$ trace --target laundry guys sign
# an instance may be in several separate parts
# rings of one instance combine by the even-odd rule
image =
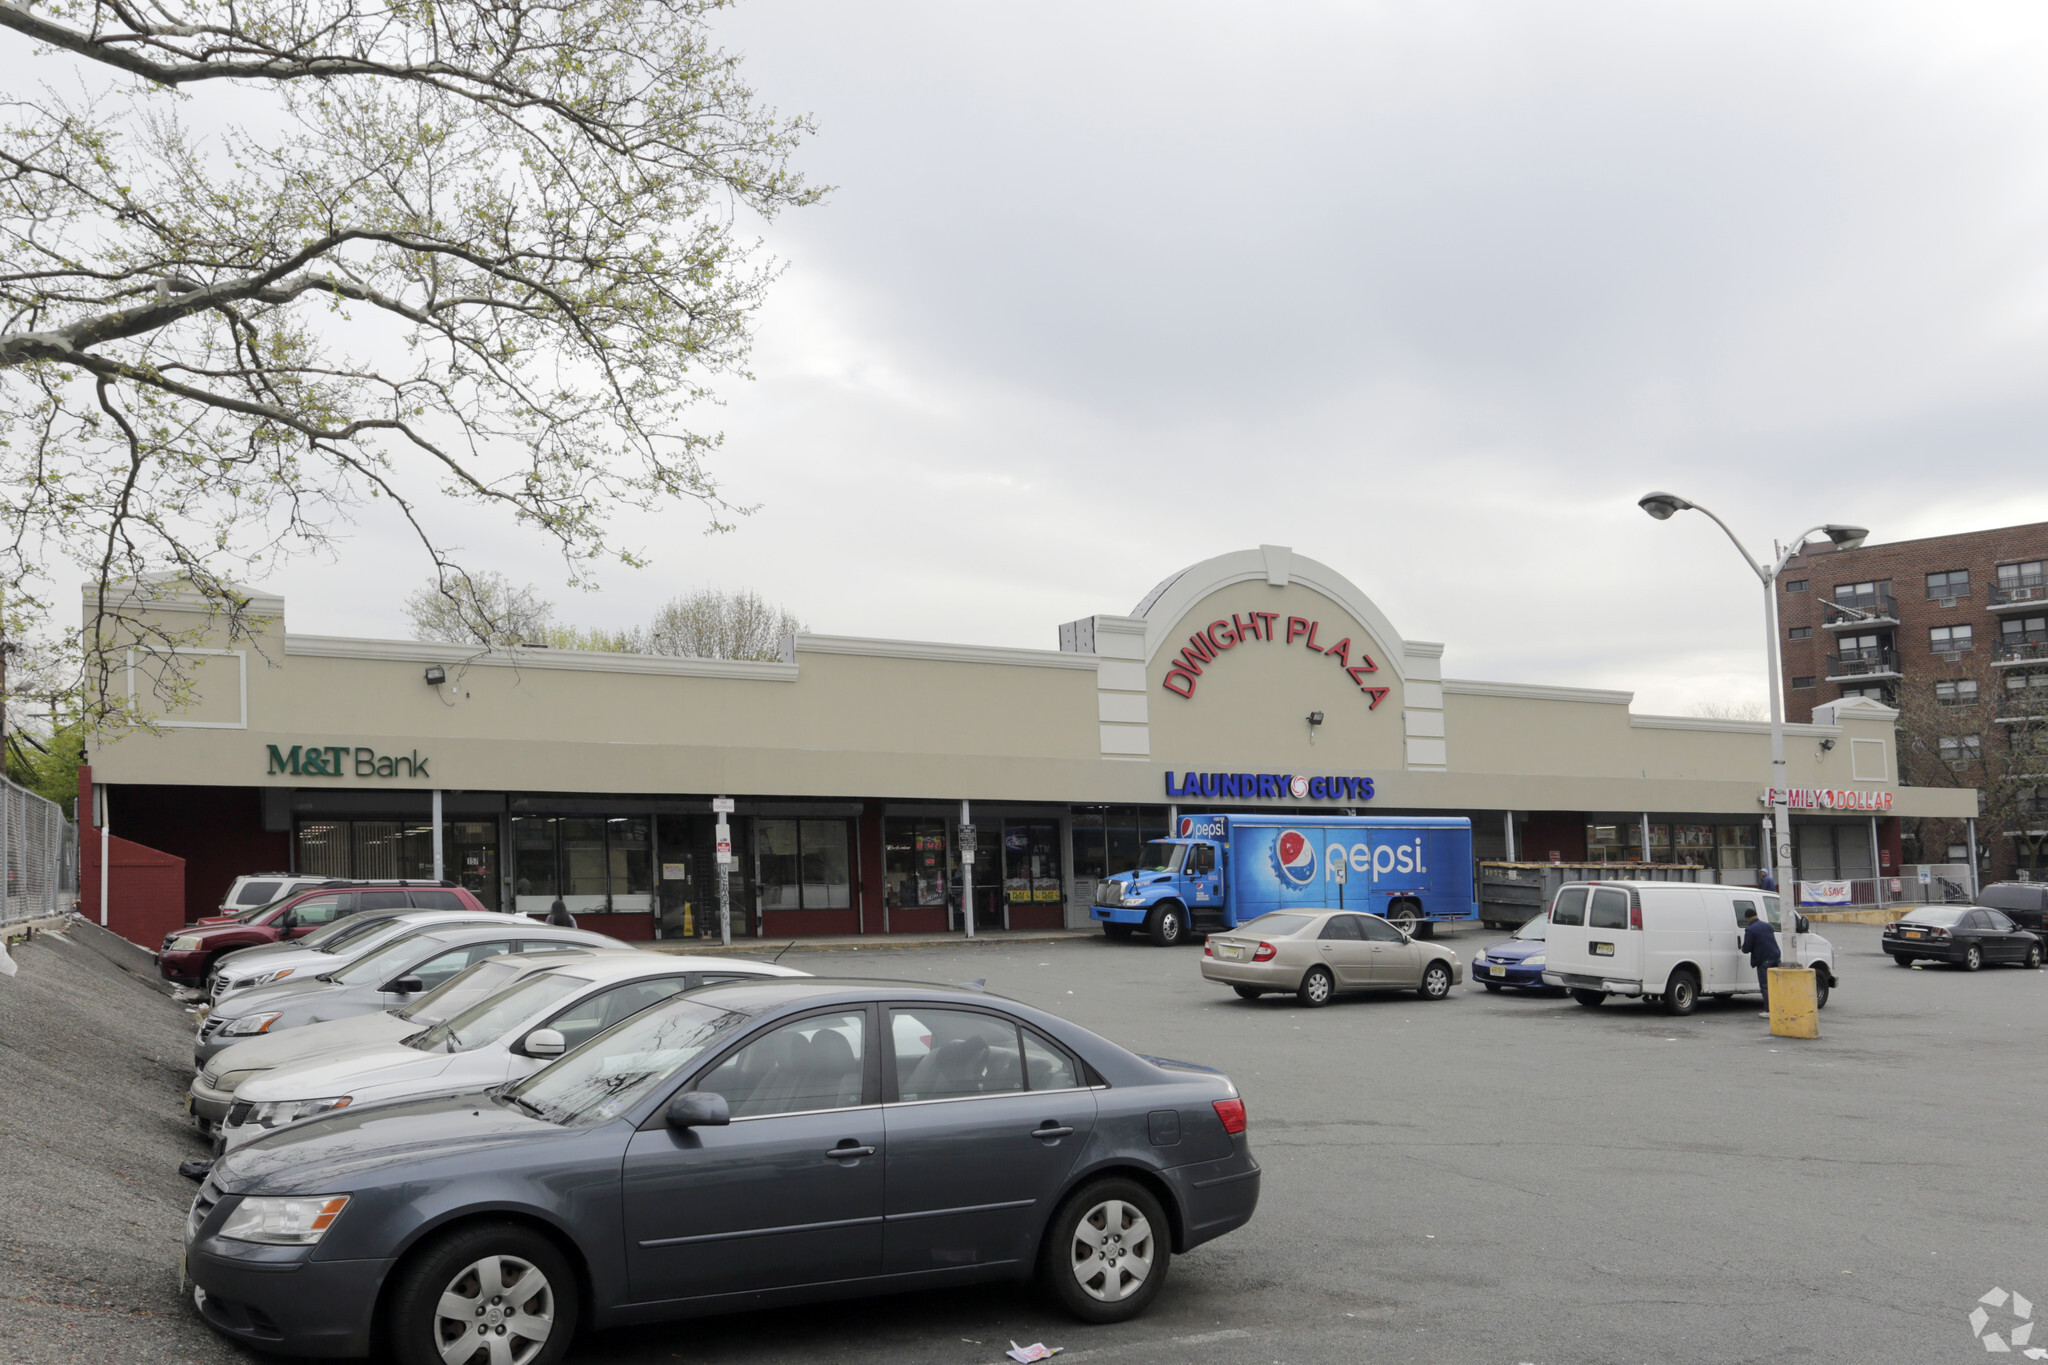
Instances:
[[[1175,771],[1167,770],[1164,780],[1168,798],[1197,798],[1241,800],[1325,800],[1355,803],[1373,799],[1375,785],[1371,777],[1326,776],[1248,773],[1185,773],[1177,783]]]
[[[1307,650],[1329,657],[1370,700],[1370,709],[1377,709],[1391,689],[1369,685],[1369,676],[1379,671],[1378,665],[1363,648],[1355,650],[1349,635],[1325,645],[1319,641],[1320,621],[1262,611],[1216,620],[1190,637],[1166,671],[1161,686],[1181,698],[1193,698],[1205,668],[1218,666],[1221,656],[1240,645],[1280,643],[1291,647],[1299,642]]]

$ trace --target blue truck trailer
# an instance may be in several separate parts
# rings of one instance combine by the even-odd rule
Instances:
[[[1091,914],[1110,938],[1127,938],[1141,930],[1156,944],[1169,947],[1191,936],[1229,929],[1275,910],[1353,909],[1383,916],[1413,935],[1430,936],[1436,923],[1477,920],[1470,820],[1460,817],[1304,817],[1214,814],[1181,816],[1173,836],[1146,844],[1137,868],[1114,873],[1100,881]]]

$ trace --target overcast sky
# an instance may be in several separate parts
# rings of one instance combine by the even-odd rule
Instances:
[[[1160,577],[1209,554],[1262,542],[1285,543],[1350,575],[1408,637],[1446,641],[1450,675],[1627,688],[1646,712],[1763,696],[1759,587],[1705,518],[1652,523],[1633,503],[1653,486],[1714,506],[1758,549],[1823,519],[1861,522],[1886,541],[2048,518],[2048,17],[2021,4],[1527,4],[915,3],[749,0],[719,22],[765,100],[819,121],[800,165],[836,192],[767,232],[787,268],[761,319],[752,383],[729,384],[717,470],[734,499],[761,505],[734,533],[706,538],[694,510],[625,525],[654,567],[608,574],[598,594],[570,591],[537,543],[477,517],[457,518],[472,561],[539,584],[582,623],[626,625],[675,592],[703,584],[758,587],[822,632],[1054,647],[1060,621],[1130,608]],[[366,515],[336,564],[301,562],[272,577],[298,633],[400,635],[398,600],[427,567],[394,527]]]

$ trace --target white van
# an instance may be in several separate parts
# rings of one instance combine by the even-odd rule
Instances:
[[[1758,992],[1756,974],[1740,947],[1743,915],[1752,909],[1770,923],[1784,941],[1779,895],[1745,887],[1692,883],[1617,881],[1567,884],[1557,891],[1550,910],[1544,981],[1568,989],[1583,1006],[1599,1006],[1610,994],[1659,1000],[1668,1014],[1690,1014],[1703,994],[1721,998]],[[1799,964],[1815,969],[1817,1001],[1824,1007],[1836,977],[1831,943],[1808,930],[1805,916],[1799,916]]]

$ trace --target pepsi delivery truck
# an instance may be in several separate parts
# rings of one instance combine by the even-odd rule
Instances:
[[[1171,946],[1191,936],[1233,928],[1274,910],[1356,910],[1383,916],[1413,936],[1430,937],[1434,923],[1477,920],[1470,820],[1460,817],[1307,817],[1214,814],[1181,816],[1175,836],[1146,843],[1138,867],[1107,876],[1099,883],[1091,915],[1111,938],[1127,938],[1141,929],[1155,945]]]

